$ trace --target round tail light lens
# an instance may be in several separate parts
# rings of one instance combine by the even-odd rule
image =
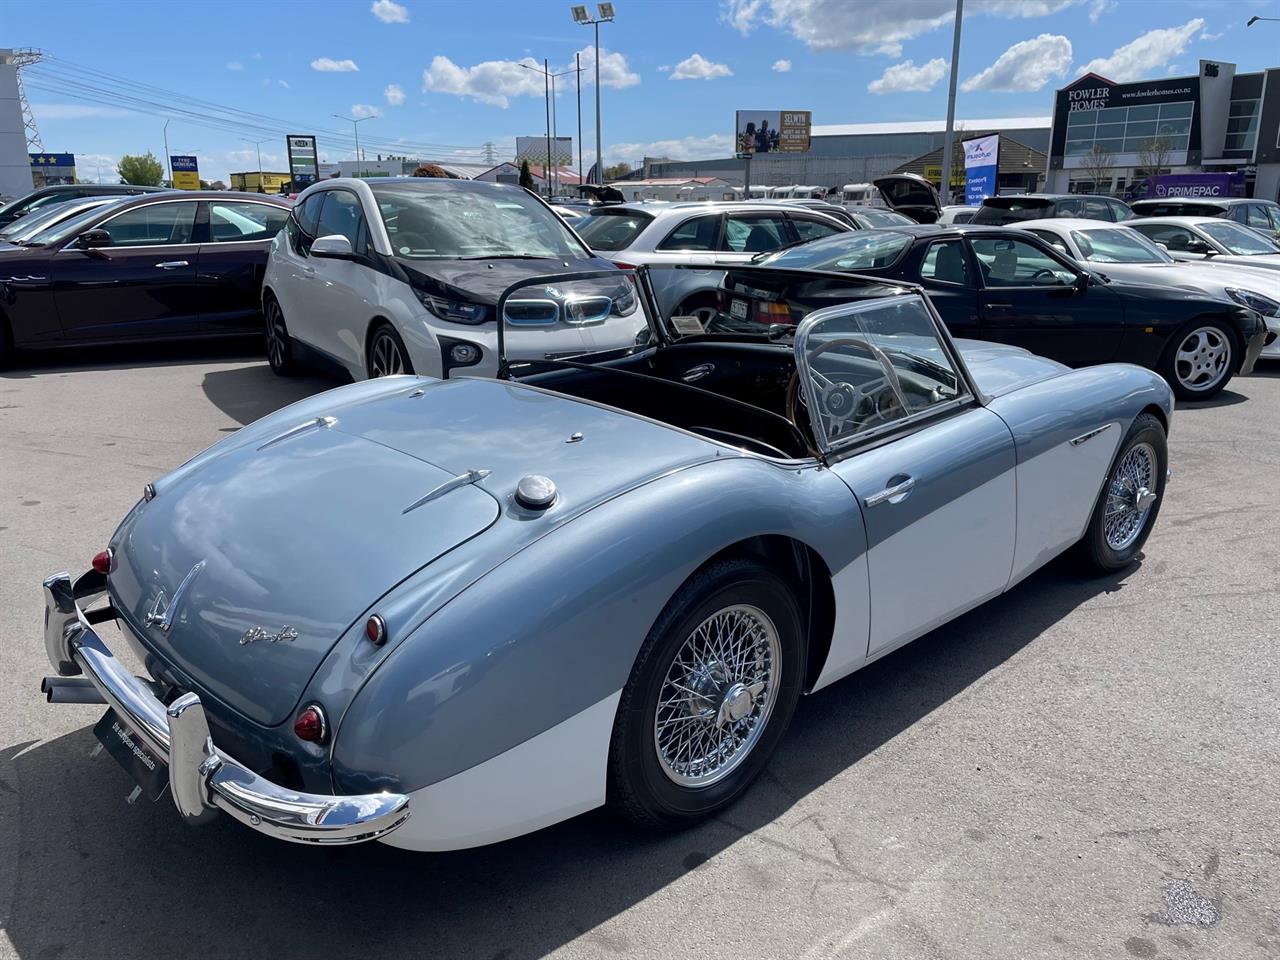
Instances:
[[[307,742],[323,743],[327,735],[327,725],[324,713],[318,705],[312,704],[304,708],[299,714],[294,723],[294,733],[300,739]]]
[[[366,634],[368,639],[375,645],[379,646],[385,643],[387,636],[386,626],[384,621],[379,615],[375,614],[368,619],[366,623]]]
[[[107,575],[112,571],[113,565],[113,555],[112,550],[108,549],[98,553],[92,558],[91,565],[94,570],[103,575]]]

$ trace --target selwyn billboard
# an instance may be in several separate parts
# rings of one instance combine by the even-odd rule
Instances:
[[[786,111],[738,110],[736,114],[736,152],[747,155],[769,152],[807,152],[810,148],[812,111]]]

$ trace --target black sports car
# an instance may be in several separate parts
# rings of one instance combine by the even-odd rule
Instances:
[[[925,225],[835,235],[774,253],[759,259],[760,265],[858,274],[923,287],[954,336],[1009,343],[1072,366],[1129,361],[1161,372],[1182,399],[1203,399],[1219,392],[1234,374],[1250,372],[1267,336],[1265,321],[1251,309],[1179,288],[1111,281],[1077,265],[1025,231],[965,224],[948,227]],[[802,290],[787,282],[769,291],[756,274],[749,285],[740,283],[730,269],[721,290],[720,316],[713,324],[734,327],[796,323],[805,313],[849,295],[835,279],[807,281]]]
[[[290,207],[286,201],[263,195],[195,190],[145,194],[87,210],[0,251],[0,366],[13,348],[239,335],[261,331],[260,294],[269,246],[287,219]]]
[[[92,196],[123,196],[166,191],[167,188],[122,184],[60,184],[40,188],[0,206],[0,225],[4,225],[36,211],[42,211],[60,203]]]

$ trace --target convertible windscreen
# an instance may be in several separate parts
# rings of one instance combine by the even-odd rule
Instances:
[[[1083,257],[1089,261],[1103,263],[1168,263],[1174,260],[1144,236],[1131,230],[1111,228],[1072,231],[1072,236]]]
[[[1199,228],[1211,238],[1236,255],[1260,255],[1280,253],[1280,247],[1256,233],[1228,221],[1202,223]]]

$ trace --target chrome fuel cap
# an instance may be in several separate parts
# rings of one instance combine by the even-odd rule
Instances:
[[[527,509],[540,510],[548,508],[555,501],[557,494],[556,486],[550,478],[540,475],[526,475],[518,482],[515,495],[516,502]]]

